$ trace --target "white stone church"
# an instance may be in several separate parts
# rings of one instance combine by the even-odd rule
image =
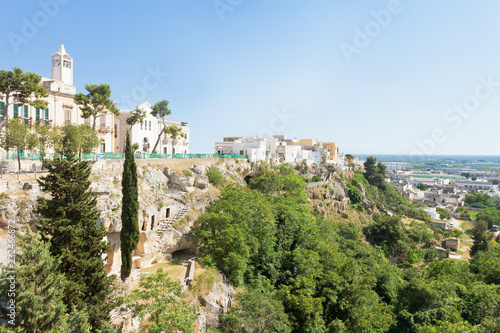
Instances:
[[[73,71],[74,67],[73,58],[67,53],[63,44],[61,43],[59,50],[51,56],[51,78],[41,76],[40,84],[48,91],[48,97],[43,99],[48,103],[45,110],[37,109],[29,105],[22,105],[15,103],[9,105],[9,119],[16,118],[22,119],[27,125],[32,125],[39,120],[44,121],[51,127],[58,126],[62,128],[67,125],[77,125],[84,124],[91,125],[91,119],[82,119],[80,110],[73,100],[76,93],[76,88],[73,84]],[[100,153],[109,152],[122,153],[124,148],[124,137],[129,127],[125,122],[126,117],[130,116],[131,110],[121,110],[122,115],[116,116],[111,113],[107,113],[97,118],[96,130],[100,139],[100,143],[97,151]],[[140,103],[139,108],[148,110],[145,124],[137,124],[131,129],[132,135],[132,143],[140,143],[140,150],[151,154],[160,130],[159,121],[150,115],[151,106],[148,102]],[[158,154],[189,154],[189,129],[186,122],[167,120],[168,124],[174,124],[182,128],[182,137],[174,141],[163,134],[157,149]],[[0,95],[0,117],[5,113],[5,96]]]

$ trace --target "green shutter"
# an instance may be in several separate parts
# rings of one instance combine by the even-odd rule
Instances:
[[[28,105],[24,105],[24,118],[28,118],[29,116]]]
[[[34,120],[38,121],[40,118],[40,109],[37,108],[36,111],[36,119]]]
[[[14,104],[14,113],[13,117],[14,119],[18,117],[19,113],[18,115],[19,111],[19,106],[16,102],[16,104]]]
[[[6,102],[0,102],[0,115],[2,116],[4,115],[5,103]]]
[[[45,110],[45,120],[48,121],[49,119],[49,110],[47,107]]]

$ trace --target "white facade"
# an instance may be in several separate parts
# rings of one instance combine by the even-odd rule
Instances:
[[[432,220],[440,220],[440,215],[437,211],[435,207],[431,207],[433,208],[425,208],[423,209],[429,216]]]
[[[61,44],[59,51],[53,54],[51,58],[51,77],[57,81],[61,81],[68,85],[73,86],[73,60],[71,56],[66,52],[63,44]]]
[[[320,164],[323,160],[325,161],[330,152],[326,149],[321,147],[321,143],[315,146],[309,146],[305,147],[296,141],[292,140],[287,140],[284,136],[280,135],[269,139],[253,137],[226,137],[220,142],[215,142],[214,148],[217,153],[222,154],[246,155],[250,162],[265,161],[273,161],[277,163],[303,163],[311,164],[315,163]]]
[[[131,116],[133,110],[120,110],[120,115],[115,117],[115,128],[116,138],[114,150],[117,153],[123,153],[126,133],[130,128],[131,144],[135,143],[139,144],[139,151],[149,153],[153,153],[153,149],[158,139],[158,136],[164,125],[156,118],[151,114],[152,106],[147,101],[138,105],[137,108],[146,112],[146,116],[143,122],[131,126],[126,123],[126,119]],[[186,122],[175,121],[169,119],[164,121],[167,127],[173,125],[181,128],[180,137],[173,141],[166,133],[162,134],[156,148],[156,153],[161,154],[190,154],[189,147],[190,130]]]
[[[73,59],[66,51],[62,43],[58,51],[51,56],[51,78],[41,76],[40,86],[44,87],[48,93],[48,97],[44,98],[47,104],[47,108],[43,110],[35,108],[29,105],[22,105],[15,103],[9,105],[9,119],[16,118],[23,120],[27,125],[34,125],[36,121],[44,121],[51,127],[57,126],[63,128],[67,125],[76,125],[87,124],[92,126],[91,119],[85,119],[81,117],[81,112],[79,108],[73,100],[76,93],[76,88],[73,84]],[[114,116],[109,113],[98,118],[95,129],[100,139],[100,145],[97,152],[109,152],[113,151],[114,139],[113,130],[114,126]],[[3,115],[5,111],[5,96],[0,96],[0,115]]]
[[[484,190],[492,190],[493,186],[493,183],[483,180],[478,180],[474,181],[470,180],[455,180],[455,185],[456,185],[458,189],[471,192],[473,191]]]

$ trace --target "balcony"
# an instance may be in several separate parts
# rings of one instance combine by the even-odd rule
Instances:
[[[107,133],[111,132],[111,127],[109,126],[107,126],[103,124],[101,124],[98,128],[97,126],[97,131],[101,133]]]

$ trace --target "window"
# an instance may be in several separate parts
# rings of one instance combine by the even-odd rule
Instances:
[[[24,118],[29,118],[28,109],[28,105],[24,105]]]
[[[149,129],[151,132],[151,121],[149,121]]]
[[[66,108],[65,111],[65,118],[66,124],[71,124],[71,110],[70,108]]]
[[[114,138],[117,138],[117,134],[118,130],[117,128],[117,124],[114,124]]]
[[[5,106],[5,102],[0,102],[0,115],[2,115],[3,117]]]
[[[140,128],[142,131],[143,127],[143,122],[141,120],[141,124]]]
[[[47,107],[45,110],[45,120],[48,121],[49,119],[49,110]]]
[[[40,119],[40,110],[38,107],[36,110],[36,114],[35,121],[41,120]]]
[[[14,104],[14,113],[13,118],[17,118],[19,115],[19,106],[16,102],[16,104]]]
[[[66,61],[66,59],[63,63],[63,66],[67,68],[71,68],[71,64],[70,61]]]
[[[85,121],[85,125],[90,126],[90,118],[86,118]]]
[[[55,58],[53,61],[53,67],[59,67],[60,63],[60,59],[59,58]]]

